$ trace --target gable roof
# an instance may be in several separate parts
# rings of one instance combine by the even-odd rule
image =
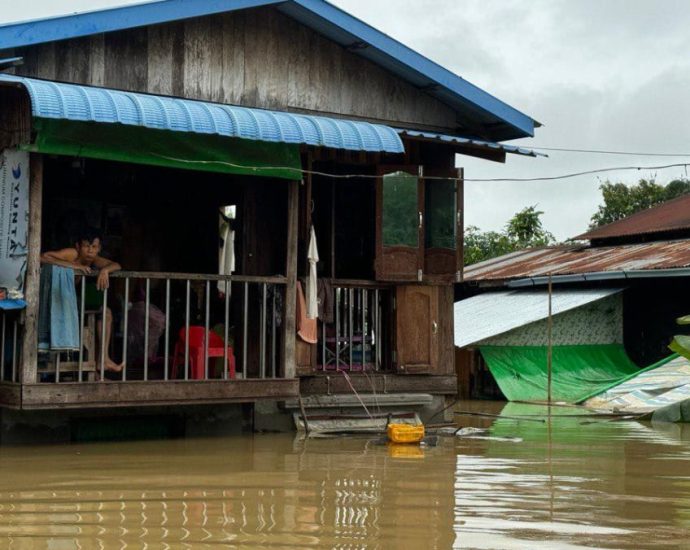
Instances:
[[[659,233],[684,229],[690,229],[690,194],[686,194],[653,207],[636,213],[622,219],[592,230],[576,237],[574,239],[588,240],[647,235],[655,233]]]
[[[353,53],[371,61],[455,109],[458,117],[475,121],[483,130],[485,139],[499,141],[533,136],[538,123],[528,116],[360,20],[323,0],[159,0],[153,2],[5,25],[0,27],[0,50],[14,48],[120,30],[263,6],[273,6],[281,12],[346,48]]]

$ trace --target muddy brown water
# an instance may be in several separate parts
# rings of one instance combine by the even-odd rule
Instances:
[[[544,411],[542,407],[466,402],[457,409],[482,410],[526,419],[457,417],[459,426],[489,427],[491,439],[440,438],[436,448],[392,447],[366,437],[301,440],[293,435],[273,434],[206,439],[8,447],[0,448],[0,548],[34,549],[161,548],[437,548],[690,548],[690,426],[634,423],[572,417],[572,409],[557,409],[550,422],[535,422]]]

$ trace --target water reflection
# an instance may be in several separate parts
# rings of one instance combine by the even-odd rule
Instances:
[[[117,548],[306,547],[354,549],[387,548],[632,548],[681,547],[687,543],[690,524],[690,429],[679,425],[661,427],[572,416],[571,410],[549,422],[514,420],[507,417],[544,414],[544,409],[506,406],[504,418],[472,421],[473,425],[491,426],[491,435],[517,437],[523,441],[441,438],[438,447],[400,448],[361,438],[302,440],[286,435],[245,436],[222,439],[0,448],[0,548],[64,549]],[[482,404],[476,406],[499,413],[505,406]]]

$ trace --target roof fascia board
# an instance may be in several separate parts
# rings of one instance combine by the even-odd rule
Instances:
[[[470,106],[478,107],[488,113],[504,120],[530,137],[534,136],[535,121],[502,101],[385,34],[342,10],[322,0],[291,0],[279,8],[288,14],[295,4],[340,27],[359,40],[377,49],[418,73],[420,78],[445,88],[465,98]]]
[[[166,0],[75,14],[72,14],[25,22],[11,23],[0,27],[0,50],[49,42],[156,24],[208,15],[282,3],[287,0]]]

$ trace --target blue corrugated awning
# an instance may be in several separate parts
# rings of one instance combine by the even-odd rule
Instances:
[[[461,147],[498,151],[532,157],[548,157],[548,155],[541,153],[522,147],[494,142],[437,133],[403,129],[397,130],[403,137],[407,137],[447,143],[457,145]]]
[[[398,153],[404,153],[404,146],[397,131],[387,126],[364,122],[265,110],[94,87],[71,84],[0,74],[0,83],[18,84],[24,87],[30,96],[33,116],[39,118],[136,126],[152,129],[217,135],[227,137],[277,143],[298,144],[356,151]]]

